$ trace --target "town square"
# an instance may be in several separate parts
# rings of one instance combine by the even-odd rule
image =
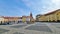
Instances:
[[[60,0],[0,0],[0,34],[60,34]]]

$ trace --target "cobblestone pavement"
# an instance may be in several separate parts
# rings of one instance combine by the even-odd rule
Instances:
[[[7,25],[0,25],[0,34],[60,34],[60,23],[48,23],[44,22],[46,23],[41,22],[37,22],[33,24],[24,24],[20,23],[22,24],[18,23],[20,24]]]

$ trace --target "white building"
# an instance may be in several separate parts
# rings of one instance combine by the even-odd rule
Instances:
[[[4,18],[2,17],[0,17],[0,23],[4,23]]]

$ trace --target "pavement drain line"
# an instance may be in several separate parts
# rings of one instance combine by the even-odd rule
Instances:
[[[24,29],[32,25],[27,25],[29,26],[21,27]]]
[[[25,29],[26,28],[30,26],[34,25],[36,24],[31,24],[24,27],[21,27]]]
[[[55,29],[56,31],[55,27],[48,24],[45,24],[53,31],[51,32],[55,33]]]

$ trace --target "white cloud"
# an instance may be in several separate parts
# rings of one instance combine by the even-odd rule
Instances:
[[[54,3],[59,3],[60,1],[60,0],[50,0]]]
[[[15,0],[16,3],[19,4],[20,2],[21,1],[26,4],[25,4],[27,7],[31,9],[31,11],[34,11],[36,14],[44,14],[44,13],[47,13],[60,8],[60,0]],[[19,11],[19,12],[17,12],[19,15],[20,13],[25,14],[27,13],[27,11],[25,11],[25,9],[22,8],[19,8],[19,6],[17,7],[15,6],[16,11],[14,12]],[[7,6],[9,8],[9,5],[8,6],[5,3],[3,3],[0,1],[0,4],[1,5],[0,8]],[[11,11],[14,11],[14,10],[11,10]],[[14,8],[14,7],[13,8]],[[11,12],[12,13],[12,12]],[[20,13],[19,12],[20,12]],[[35,14],[34,15],[35,15]]]
[[[38,11],[38,13],[42,14],[50,12],[60,8],[60,3],[59,5],[60,1],[60,0],[36,0],[38,1],[34,0],[35,1],[31,0],[26,0],[22,1],[25,2],[26,6],[27,6],[33,10],[36,11]]]

